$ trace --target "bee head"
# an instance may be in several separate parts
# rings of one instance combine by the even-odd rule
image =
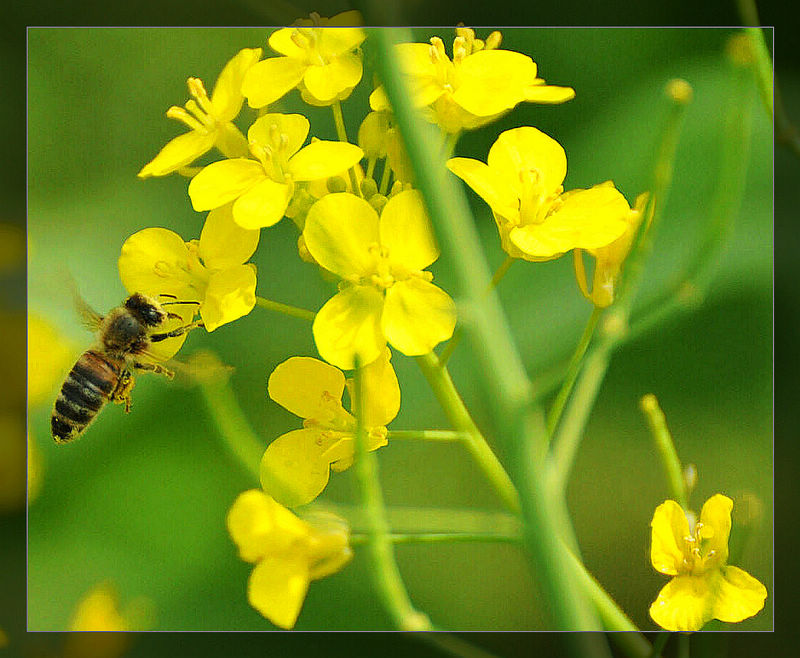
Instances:
[[[140,293],[135,293],[125,300],[125,307],[143,324],[147,326],[154,327],[159,325],[167,318],[166,314],[162,309],[159,303],[152,298],[146,296]]]

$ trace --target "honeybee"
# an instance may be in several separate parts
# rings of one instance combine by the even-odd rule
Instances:
[[[71,370],[62,386],[51,415],[51,431],[56,442],[60,444],[79,438],[109,400],[125,406],[125,411],[129,413],[131,404],[130,393],[134,386],[134,371],[149,371],[172,378],[174,373],[161,365],[145,360],[151,345],[169,338],[176,337],[203,325],[202,321],[196,321],[168,331],[163,330],[167,319],[182,319],[179,315],[167,311],[162,307],[172,304],[199,304],[199,302],[181,302],[171,295],[160,295],[175,300],[162,303],[141,293],[134,293],[104,316],[98,314],[76,295],[76,304],[87,325],[97,332],[96,344],[81,355]]]

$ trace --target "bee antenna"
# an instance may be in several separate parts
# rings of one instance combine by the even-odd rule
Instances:
[[[167,297],[173,299],[177,299],[177,297],[175,295],[166,293],[161,293],[157,296],[162,297]]]
[[[176,305],[195,304],[199,305],[202,303],[198,301],[173,301],[171,302],[165,302],[161,304],[161,306],[172,305]]]

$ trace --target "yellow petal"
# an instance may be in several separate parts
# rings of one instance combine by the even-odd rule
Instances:
[[[417,190],[406,190],[391,197],[381,213],[379,227],[381,244],[388,248],[390,261],[410,270],[422,270],[434,262],[439,257],[439,252],[421,195]]]
[[[269,557],[258,563],[253,570],[248,582],[248,600],[251,605],[274,624],[287,630],[293,628],[302,607],[310,581],[308,559],[303,553]]]
[[[651,563],[656,570],[667,575],[677,575],[681,569],[684,557],[685,538],[689,536],[690,532],[688,521],[684,511],[676,501],[667,500],[656,508],[651,524],[652,531],[651,556]]]
[[[387,290],[383,318],[384,330],[388,342],[404,354],[411,356],[427,354],[439,343],[451,337],[456,324],[456,310],[454,301],[440,288],[418,277],[413,277],[407,280],[398,282]]]
[[[307,65],[302,60],[285,57],[272,57],[261,61],[251,67],[244,76],[241,90],[243,95],[247,98],[249,106],[255,108],[260,108],[277,101],[298,85],[303,78]]]
[[[286,552],[299,540],[307,536],[309,532],[308,525],[261,490],[252,489],[239,494],[228,512],[226,522],[229,534],[238,547],[241,559],[250,562],[255,562],[270,554]]]
[[[511,230],[510,237],[512,243],[528,256],[541,259],[556,257],[574,248],[592,249],[608,245],[624,234],[628,227],[626,217],[630,210],[626,200],[615,188],[604,185],[598,185],[587,190],[576,190],[565,196],[562,204],[558,210],[547,216],[542,223],[527,224]]]
[[[521,190],[519,181],[521,172],[537,171],[542,190],[546,193],[553,193],[560,187],[566,175],[567,162],[563,147],[556,141],[535,128],[526,126],[509,130],[502,133],[490,149],[487,162],[490,167],[498,172],[499,176],[515,189],[519,198]]]
[[[318,29],[319,41],[318,49],[328,57],[340,56],[359,47],[366,37],[366,33],[361,29],[357,27],[349,27],[327,28],[322,28]]]
[[[305,57],[305,52],[292,38],[296,31],[296,27],[287,27],[279,29],[272,33],[268,39],[269,46],[276,52],[291,58],[299,58],[301,59]]]
[[[364,367],[362,371],[362,384],[365,395],[364,424],[367,428],[384,426],[391,422],[396,416],[400,407],[400,390],[395,371],[391,364],[391,351],[387,347],[378,358]]]
[[[464,109],[477,116],[490,116],[513,108],[525,98],[525,90],[536,78],[536,64],[527,56],[513,51],[499,50],[482,50],[464,58],[457,68],[460,82],[453,95],[453,99]]]
[[[198,255],[202,258],[205,266],[211,270],[222,269],[245,263],[255,251],[259,241],[260,231],[244,229],[233,220],[232,205],[227,204],[209,212],[202,230],[199,243]]]
[[[690,576],[686,575],[673,578],[660,592],[656,600],[651,606],[649,612],[653,620],[664,629],[671,631],[696,631],[713,618],[714,599],[713,592],[709,585],[710,579],[707,574],[702,576]]]
[[[245,75],[250,68],[260,59],[262,52],[261,48],[250,49],[246,48],[241,50],[225,65],[216,82],[211,97],[211,103],[217,120],[224,122],[231,121],[237,116],[243,103],[242,84]]]
[[[210,332],[222,325],[233,321],[248,314],[255,307],[256,269],[254,264],[244,264],[235,266],[213,273],[209,280],[205,300],[200,309],[200,314],[203,319],[206,330]]]
[[[204,167],[190,182],[188,192],[195,210],[200,211],[216,208],[234,200],[257,183],[265,178],[264,168],[260,163],[254,160],[243,158],[236,158],[216,162]]]
[[[518,221],[519,215],[519,198],[517,190],[500,172],[477,160],[469,158],[457,157],[447,161],[448,169],[470,186],[496,213],[514,222]]]
[[[538,85],[529,87],[524,92],[526,101],[547,104],[559,104],[568,101],[575,97],[575,93],[574,89],[567,87],[548,85]]]
[[[381,316],[383,309],[383,295],[374,288],[365,286],[351,286],[341,291],[328,301],[316,315],[312,328],[316,345],[320,354],[326,361],[346,370],[354,368],[356,354],[362,363],[370,363],[380,355],[386,344],[386,340],[381,327]]]
[[[341,173],[357,164],[363,156],[363,151],[356,145],[341,142],[320,140],[311,143],[295,154],[289,161],[289,170],[293,179],[297,181],[307,181],[325,178]]]
[[[248,140],[269,148],[280,148],[283,155],[288,157],[297,152],[301,147],[307,138],[310,126],[308,119],[304,115],[296,114],[268,113],[258,118],[251,126],[248,131]],[[285,140],[285,144],[275,144],[276,139]]]
[[[713,614],[715,618],[725,622],[739,622],[756,614],[762,609],[767,595],[767,591],[764,585],[745,571],[733,566],[726,566],[721,568],[721,575],[715,601]]]
[[[352,194],[343,192],[328,194],[314,204],[308,213],[303,234],[307,248],[316,261],[324,268],[346,279],[357,279],[371,271],[374,265],[375,257],[369,249],[375,249],[379,242],[379,222],[378,215],[370,204],[363,199]]]
[[[268,394],[276,402],[292,413],[304,419],[314,419],[318,421],[326,421],[328,415],[326,399],[341,400],[345,386],[345,377],[341,370],[312,357],[292,357],[277,366],[269,377],[268,386]]]
[[[144,166],[137,175],[141,178],[153,176],[164,176],[192,163],[196,159],[210,150],[214,145],[216,138],[216,132],[201,133],[193,130],[169,141],[161,150],[154,159]]]
[[[345,93],[353,89],[361,79],[363,70],[361,57],[353,53],[346,53],[325,64],[312,66],[306,70],[303,81],[307,90],[319,101],[323,103],[330,103],[336,100],[342,100]]]
[[[118,262],[118,267],[121,281],[129,293],[140,292],[150,295],[171,294],[184,301],[190,300],[201,301],[186,272],[189,252],[182,238],[172,231],[162,228],[146,228],[132,235],[123,244]]]
[[[705,563],[709,565],[717,564],[724,565],[728,560],[728,541],[731,528],[731,513],[734,502],[729,498],[721,494],[716,494],[707,500],[703,506],[699,519],[701,526],[697,532],[704,546],[704,555],[713,550],[715,554]]]
[[[294,507],[311,502],[323,491],[329,479],[330,471],[330,461],[322,456],[327,446],[323,446],[323,437],[320,429],[301,429],[286,433],[276,439],[267,447],[260,464],[260,477],[262,488],[278,502],[289,507]]]
[[[359,128],[358,135],[358,145],[364,152],[366,156],[376,158],[386,156],[386,145],[388,133],[390,127],[388,113],[373,111],[368,113]]]
[[[291,183],[279,183],[267,178],[263,178],[241,195],[233,204],[232,213],[235,222],[244,229],[253,230],[274,225],[283,218],[292,196],[294,187]]]
[[[165,361],[173,357],[180,349],[188,336],[188,332],[181,335],[151,344],[148,348],[147,353],[142,355],[142,360],[147,362],[160,361]],[[177,305],[169,307],[170,311],[179,317],[175,318],[170,318],[158,329],[162,332],[168,332],[188,324],[193,320],[196,309],[196,305]],[[182,301],[187,299],[185,296]]]

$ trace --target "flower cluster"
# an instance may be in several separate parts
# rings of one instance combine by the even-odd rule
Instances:
[[[209,98],[199,78],[188,78],[191,101],[166,113],[191,129],[171,141],[138,173],[141,178],[177,173],[189,177],[188,196],[195,211],[208,213],[198,240],[187,241],[168,228],[146,228],[127,238],[119,258],[120,279],[130,292],[174,296],[184,322],[198,314],[208,332],[246,316],[258,304],[314,320],[310,329],[319,357],[292,356],[274,367],[267,384],[268,397],[302,420],[302,427],[268,439],[258,469],[261,488],[239,494],[228,513],[227,528],[244,561],[254,564],[246,592],[250,605],[280,628],[294,627],[311,581],[335,573],[351,559],[349,527],[340,519],[305,508],[297,515],[289,509],[309,505],[325,490],[333,472],[342,472],[354,464],[357,426],[366,429],[368,451],[388,445],[388,425],[399,414],[401,394],[391,352],[422,358],[453,337],[458,319],[456,301],[433,281],[439,250],[389,98],[378,80],[360,117],[357,144],[348,141],[342,106],[365,76],[361,46],[368,37],[355,11],[327,20],[317,16],[271,33],[267,45],[276,54],[262,59],[262,48],[244,48],[225,65]],[[508,258],[540,263],[573,252],[579,290],[599,310],[615,303],[626,260],[649,225],[647,192],[639,196],[633,207],[609,179],[585,189],[565,189],[567,154],[557,140],[532,126],[519,126],[500,133],[484,160],[451,156],[446,166],[488,205]],[[572,87],[547,85],[530,56],[502,48],[499,31],[481,39],[469,28],[459,27],[449,54],[442,39],[397,45],[395,53],[415,107],[438,129],[441,143],[452,149],[461,133],[488,125],[523,103],[561,104],[576,96]],[[653,619],[666,630],[697,630],[712,618],[736,622],[761,610],[767,590],[744,571],[727,565],[731,500],[719,494],[707,501],[697,524],[672,500],[660,505],[653,519],[652,564],[672,579],[649,610]],[[257,297],[255,256],[262,229],[274,226],[286,216],[295,224],[298,255],[328,281],[337,282],[336,292],[314,313]],[[294,90],[307,105],[331,108],[338,139],[321,139],[305,113],[278,113],[272,105]],[[345,371],[357,369],[364,400],[358,400]],[[584,251],[595,259],[591,287],[584,266]],[[214,150],[223,158],[200,165],[195,161]],[[183,337],[170,343],[171,355],[180,347]],[[350,412],[342,400],[348,390]]]

